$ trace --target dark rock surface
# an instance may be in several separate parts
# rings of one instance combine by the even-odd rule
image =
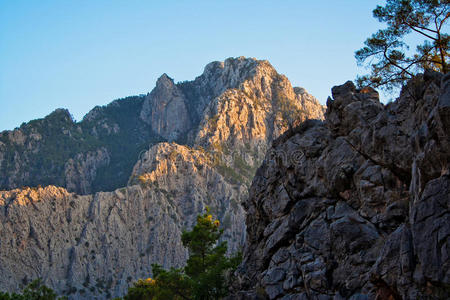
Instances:
[[[427,72],[410,81],[395,102],[384,105],[379,102],[377,92],[369,88],[359,90],[350,82],[332,89],[333,99],[329,98],[325,121],[308,121],[296,128],[287,132],[275,141],[262,166],[258,170],[251,186],[249,199],[244,204],[247,214],[247,239],[243,262],[238,271],[239,280],[236,284],[234,299],[448,299],[450,295],[450,175],[449,171],[450,145],[450,75],[443,76],[438,73]]]

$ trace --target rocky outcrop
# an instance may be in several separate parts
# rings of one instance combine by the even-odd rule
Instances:
[[[116,101],[104,108],[94,108],[80,124],[72,122],[75,131],[79,127],[95,141],[89,151],[75,152],[64,163],[65,185],[69,190],[54,187],[17,189],[0,193],[0,289],[15,290],[30,279],[42,277],[45,283],[73,299],[105,298],[123,295],[129,285],[138,278],[151,275],[151,263],[159,263],[166,267],[182,265],[188,256],[181,242],[181,230],[191,228],[197,217],[208,206],[221,223],[224,230],[223,239],[228,242],[229,252],[234,252],[242,247],[245,240],[245,216],[241,203],[247,199],[249,186],[256,170],[273,140],[294,125],[307,119],[323,117],[323,107],[301,88],[293,88],[285,76],[278,74],[268,62],[240,57],[207,65],[203,74],[192,81],[175,84],[166,74],[161,77],[151,94],[125,102]],[[80,197],[70,190],[86,192],[118,186],[124,173],[129,175],[122,188]],[[59,196],[52,194],[55,189],[61,191]],[[149,141],[144,148],[140,144]]]
[[[244,202],[247,215],[247,240],[244,252],[244,261],[239,270],[240,281],[236,285],[234,299],[448,299],[450,295],[450,206],[450,136],[448,132],[449,110],[450,74],[443,76],[437,73],[428,72],[410,81],[395,102],[384,105],[380,103],[376,92],[368,87],[358,91],[351,81],[332,89],[333,98],[328,100],[325,121],[308,121],[284,134],[274,142],[252,183],[249,199]]]
[[[84,153],[79,153],[72,160],[72,158],[67,161],[64,168],[64,173],[66,180],[65,187],[66,185],[67,190],[74,191],[78,191],[82,194],[88,194],[93,192],[92,185],[95,179],[97,170],[101,167],[110,164],[110,159],[107,148],[103,147],[97,150]]]
[[[173,79],[169,78],[167,74],[163,74],[158,80],[154,89],[145,99],[141,113],[141,117],[144,122],[148,123],[155,132],[169,141],[177,140],[180,136],[191,129],[191,122],[187,107],[187,100],[181,90],[174,83]]]
[[[182,228],[190,228],[195,224],[197,215],[202,214],[208,205],[212,213],[220,220],[224,230],[223,239],[227,241],[230,254],[238,251],[243,245],[245,238],[245,219],[244,212],[240,204],[248,197],[248,187],[238,179],[234,181],[226,175],[222,175],[214,156],[203,149],[195,149],[175,144],[160,143],[144,154],[133,170],[133,174],[141,174],[130,179],[130,185],[138,183],[143,191],[157,190],[165,194],[178,219],[182,222],[179,229],[179,234]],[[230,168],[230,172],[235,172]]]

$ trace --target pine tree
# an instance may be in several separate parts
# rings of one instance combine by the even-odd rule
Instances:
[[[366,86],[379,87],[389,91],[400,86],[407,80],[411,78],[418,72],[428,69],[432,69],[445,73],[449,71],[449,59],[450,37],[448,33],[444,32],[446,24],[450,16],[450,7],[449,0],[387,0],[385,7],[377,6],[373,13],[374,17],[387,24],[387,28],[378,31],[365,41],[365,47],[355,52],[355,56],[359,65],[367,65],[370,69],[370,74],[358,77],[357,82],[360,87]],[[406,52],[409,48],[404,41],[404,37],[409,34],[415,34],[425,39],[423,43],[417,46],[416,52],[412,56],[408,56]]]
[[[206,213],[197,217],[197,223],[192,230],[183,232],[182,237],[183,245],[189,249],[189,258],[185,267],[180,269],[172,268],[169,270],[164,270],[161,266],[154,264],[152,267],[154,279],[149,278],[145,280],[138,280],[123,299],[128,300],[147,300],[151,299],[166,300],[172,299],[177,300],[185,299],[200,300],[219,299],[227,295],[230,282],[231,275],[241,261],[241,257],[239,253],[230,258],[226,256],[227,248],[226,242],[217,243],[223,233],[223,229],[220,229],[220,224],[219,220],[214,220],[207,207]]]

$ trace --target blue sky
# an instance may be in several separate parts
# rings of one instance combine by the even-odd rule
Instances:
[[[324,104],[332,86],[354,79],[357,73],[365,71],[356,66],[354,51],[362,47],[364,40],[382,25],[372,18],[372,9],[385,1],[354,0],[292,1],[232,1],[137,1],[133,0],[121,1],[45,1],[0,0],[0,130],[12,129],[29,120],[43,117],[58,107],[68,108],[77,121],[96,105],[104,105],[117,98],[150,92],[154,86],[156,80],[162,73],[166,73],[177,81],[191,80],[202,73],[204,66],[209,62],[239,56],[246,56],[269,60],[279,72],[288,76],[294,86],[302,86]]]

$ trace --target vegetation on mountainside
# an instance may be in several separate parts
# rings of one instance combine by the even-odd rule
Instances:
[[[40,279],[35,280],[25,287],[21,293],[10,293],[0,292],[0,300],[66,300],[68,297],[58,297],[54,291],[43,284]]]
[[[242,259],[239,253],[231,257],[226,256],[227,247],[226,242],[217,243],[223,232],[220,228],[220,221],[214,220],[207,207],[206,213],[197,217],[197,223],[192,230],[183,232],[182,237],[183,245],[189,249],[189,258],[184,268],[165,270],[160,266],[156,264],[152,265],[153,273],[154,278],[141,279],[134,283],[133,287],[129,288],[127,295],[124,296],[123,300],[145,300],[156,299],[160,300],[179,299],[196,299],[200,300],[217,299],[224,297],[228,294],[228,290],[234,271]]]
[[[0,180],[0,188],[7,189],[7,179],[18,166],[20,167],[19,174],[30,174],[15,184],[19,186],[56,185],[65,187],[65,164],[71,158],[75,158],[77,154],[83,154],[103,148],[108,152],[109,162],[104,164],[97,169],[97,174],[92,187],[94,191],[109,191],[125,185],[139,154],[149,146],[163,140],[152,132],[150,127],[138,117],[142,106],[143,97],[130,97],[123,99],[117,100],[106,106],[93,108],[89,117],[76,124],[67,110],[59,109],[42,119],[35,120],[23,124],[16,132],[25,138],[24,143],[16,143],[10,140],[9,135],[15,132],[0,133],[0,142],[3,146],[5,155],[0,171],[3,176]]]
[[[448,33],[444,31],[450,15],[450,6],[448,0],[387,0],[386,6],[377,6],[373,12],[373,16],[380,21],[387,24],[387,28],[378,31],[365,41],[365,47],[355,52],[355,56],[359,65],[364,65],[370,68],[370,74],[358,77],[357,82],[360,87],[367,86],[378,87],[390,91],[401,86],[418,72],[428,69],[432,69],[445,73],[449,71],[449,59],[450,37]],[[423,43],[418,45],[414,54],[410,56],[406,52],[409,48],[405,41],[405,37],[411,33],[425,39]]]
[[[103,108],[102,114],[106,116],[105,121],[108,124],[117,124],[119,128],[118,132],[111,133],[106,130],[99,131],[98,136],[100,143],[106,147],[110,156],[110,163],[106,166],[99,168],[93,184],[96,191],[109,191],[122,186],[126,185],[134,165],[139,158],[139,154],[150,146],[164,140],[162,138],[153,133],[149,125],[146,124],[140,119],[139,114],[141,110],[143,97],[127,97],[127,98],[115,101]],[[89,122],[83,121],[84,125],[88,128],[99,127],[99,118],[95,118],[94,120]]]
[[[122,300],[152,300],[193,299],[200,300],[219,299],[227,296],[233,277],[233,273],[241,261],[241,254],[238,253],[231,257],[226,257],[227,243],[218,241],[223,233],[219,220],[214,220],[208,207],[205,214],[197,216],[197,223],[191,231],[184,231],[182,235],[182,244],[189,249],[189,258],[184,268],[165,270],[159,265],[153,263],[152,268],[154,278],[140,279],[131,286]],[[43,284],[41,280],[37,279],[24,288],[21,293],[12,293],[0,292],[0,300],[64,300],[68,297],[58,297],[54,291]]]
[[[281,117],[283,125],[291,129],[296,126],[300,124],[302,119],[301,118],[304,114],[305,116],[305,111],[286,98],[280,98],[278,102],[279,109],[279,113]]]

